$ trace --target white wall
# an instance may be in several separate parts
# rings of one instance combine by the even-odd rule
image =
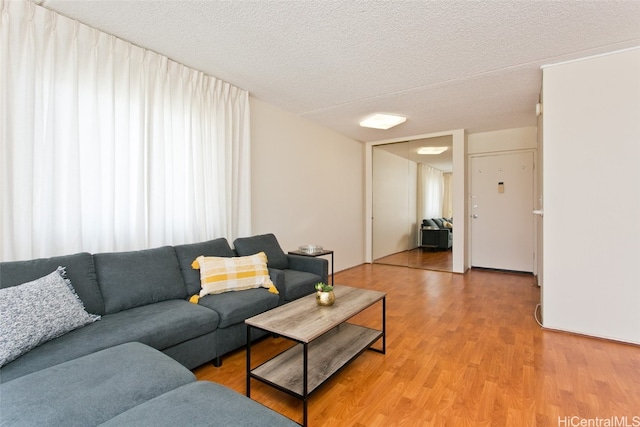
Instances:
[[[608,55],[543,68],[544,212],[544,250],[543,323],[545,327],[640,344],[640,188],[640,48]]]
[[[274,233],[284,251],[293,250],[304,244],[317,244],[335,251],[335,272],[364,263],[364,144],[251,97],[251,150],[252,176],[251,180],[252,202],[252,234]]]
[[[530,127],[517,128],[479,133],[470,133],[467,135],[468,139],[467,144],[467,152],[469,155],[476,154],[498,152],[511,151],[525,149],[535,149],[537,146],[537,128],[534,126]],[[532,105],[532,110],[536,107]]]

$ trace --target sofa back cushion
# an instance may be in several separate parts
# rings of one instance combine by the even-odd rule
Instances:
[[[431,219],[424,219],[422,223],[423,226],[428,227],[439,228],[437,224]]]
[[[102,294],[96,278],[93,256],[88,253],[78,253],[78,254],[30,260],[26,261],[4,262],[0,263],[0,287],[5,288],[32,281],[45,276],[55,270],[60,266],[66,268],[67,277],[89,313],[101,315],[105,313],[105,306]]]
[[[274,234],[266,234],[243,238],[239,238],[234,241],[234,247],[238,255],[243,256],[253,255],[263,251],[267,256],[267,263],[269,268],[281,269],[289,269],[289,264],[288,257],[281,248]]]
[[[172,299],[186,299],[187,293],[176,254],[173,247],[166,246],[159,248],[128,252],[107,253],[95,254],[94,259],[98,282],[105,302],[105,314],[111,314],[127,309]]]
[[[199,243],[180,245],[174,247],[179,263],[181,272],[189,295],[194,295],[200,293],[201,283],[200,271],[192,267],[192,264],[196,258],[200,256],[211,257],[233,257],[236,255],[225,238],[219,238],[217,239]]]

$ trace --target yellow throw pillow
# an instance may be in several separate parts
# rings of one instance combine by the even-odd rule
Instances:
[[[225,292],[252,289],[261,287],[268,288],[271,293],[278,294],[277,290],[270,278],[267,266],[267,255],[263,252],[253,255],[241,257],[210,257],[200,256],[193,262],[192,267],[195,269],[200,269],[201,285],[200,297],[210,294],[216,294]]]

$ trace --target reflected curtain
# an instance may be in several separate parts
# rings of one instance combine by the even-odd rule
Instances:
[[[23,259],[84,251],[93,252],[128,250],[200,241],[218,237],[233,238],[250,233],[249,102],[247,92],[146,50],[57,14],[30,2],[0,0],[0,159],[1,195],[0,221],[2,236],[0,260]]]
[[[444,187],[443,172],[426,164],[421,164],[418,170],[418,212],[419,218],[425,219],[442,217]]]
[[[452,173],[448,172],[443,173],[443,186],[444,190],[443,195],[443,200],[442,217],[445,218],[449,218],[449,219],[453,217],[453,203],[452,180]]]

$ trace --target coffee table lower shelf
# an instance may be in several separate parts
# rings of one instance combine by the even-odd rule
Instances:
[[[382,331],[348,323],[343,323],[308,344],[307,365],[306,370],[307,388],[306,393],[304,387],[305,371],[304,348],[305,344],[301,343],[294,346],[259,366],[251,370],[249,376],[303,399],[338,371],[362,353],[384,335]],[[375,351],[382,352],[381,350],[370,348]]]

